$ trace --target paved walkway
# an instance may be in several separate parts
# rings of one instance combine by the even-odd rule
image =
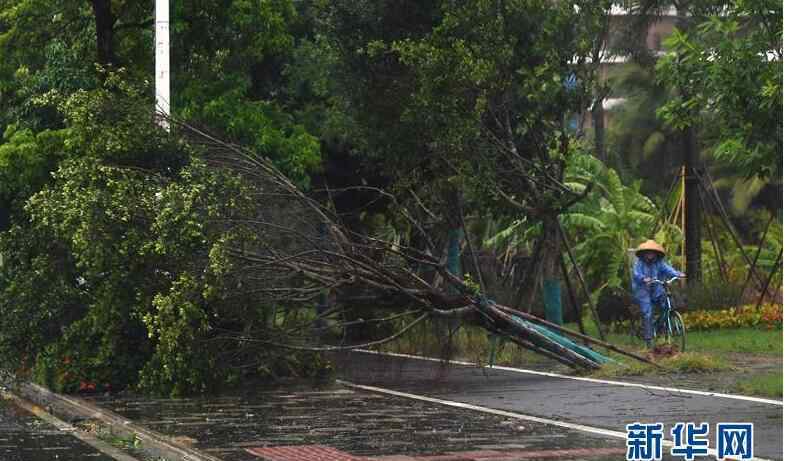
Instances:
[[[626,425],[638,421],[646,423],[661,422],[669,429],[677,422],[708,422],[713,429],[718,422],[754,422],[755,456],[782,460],[783,434],[783,406],[749,401],[670,392],[560,378],[467,366],[446,365],[436,362],[355,352],[341,356],[337,367],[346,381],[476,405],[623,432]]]

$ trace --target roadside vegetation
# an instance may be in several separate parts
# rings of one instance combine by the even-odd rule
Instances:
[[[671,2],[636,2],[624,30],[610,31],[613,1],[271,0],[172,2],[172,111],[167,128],[154,107],[152,9],[130,0],[0,0],[0,369],[64,392],[133,390],[169,396],[209,393],[252,377],[271,382],[291,378],[325,380],[333,371],[324,351],[385,343],[382,349],[510,365],[552,363],[511,343],[497,344],[488,331],[529,338],[541,337],[496,307],[505,306],[565,324],[599,338],[601,326],[629,321],[630,248],[651,237],[667,247],[671,262],[692,279],[683,293],[689,332],[688,352],[669,366],[678,373],[738,366],[734,353],[782,357],[782,206],[782,3],[772,0],[713,0],[686,3],[675,19],[675,32],[654,50],[647,42],[647,29]],[[611,329],[608,340],[639,351],[635,339]],[[602,58],[610,53],[626,62],[608,69]],[[702,274],[691,258],[702,252]],[[685,218],[698,207],[703,220]]]
[[[577,374],[597,378],[629,380],[656,378],[658,384],[676,387],[685,387],[684,376],[700,376],[705,389],[711,388],[719,392],[736,393],[765,397],[782,397],[782,379],[783,334],[781,325],[748,327],[689,330],[687,351],[673,356],[653,356],[659,367],[637,361],[613,352],[608,355],[615,361],[591,373],[581,372]],[[420,330],[378,349],[387,352],[453,359],[485,366],[491,364],[571,374],[573,371],[542,356],[522,349],[509,342],[495,338],[480,328],[459,328],[449,343],[439,342],[434,334],[435,325],[424,325]],[[640,339],[625,332],[610,332],[607,336],[608,341],[644,357],[650,355]],[[589,319],[585,319],[589,334],[597,338],[597,332]],[[702,390],[701,386],[691,382],[688,388]],[[565,324],[567,328],[577,331],[577,324]],[[594,349],[606,353],[601,347]]]
[[[669,375],[681,373],[703,373],[726,372],[736,370],[733,366],[726,361],[718,357],[706,354],[691,352],[685,352],[677,355],[656,360],[658,367],[644,363],[628,361],[620,358],[618,363],[607,364],[599,370],[592,372],[589,376],[597,378],[622,378],[630,376],[663,375]]]

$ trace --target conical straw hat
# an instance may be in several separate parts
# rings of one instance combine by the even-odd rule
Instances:
[[[663,247],[655,241],[650,239],[640,244],[637,248],[635,254],[640,257],[640,252],[648,250],[657,252],[661,254],[661,256],[665,256],[666,253]]]

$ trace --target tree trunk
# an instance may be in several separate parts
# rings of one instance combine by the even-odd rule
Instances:
[[[460,248],[463,237],[463,229],[460,227],[449,229],[447,247],[446,268],[448,272],[459,278],[462,278],[461,267]]]
[[[693,127],[687,127],[682,133],[684,150],[685,180],[685,233],[686,271],[690,285],[694,285],[702,280],[701,269],[702,265],[701,242],[701,228],[702,218],[701,214],[699,173],[700,168]]]
[[[92,0],[92,5],[95,16],[97,55],[97,62],[103,66],[108,66],[116,64],[116,59],[114,54],[113,37],[115,19],[111,9],[111,0]]]
[[[556,216],[546,216],[543,221],[544,242],[542,268],[543,274],[543,294],[544,316],[548,321],[558,324],[562,324],[561,287],[560,282],[561,277],[559,260],[561,246],[560,241],[559,224]]]
[[[606,154],[605,131],[605,121],[603,105],[603,99],[599,98],[592,107],[592,115],[594,134],[594,141],[596,153],[596,157],[605,163],[607,161]]]
[[[538,268],[542,255],[543,240],[541,236],[535,244],[527,260],[526,267],[521,269],[524,271],[522,276],[514,281],[514,285],[518,285],[518,289],[515,294],[512,303],[513,307],[523,312],[532,313],[532,309],[534,302],[535,293],[537,293],[537,289],[540,285],[542,277],[542,273]]]

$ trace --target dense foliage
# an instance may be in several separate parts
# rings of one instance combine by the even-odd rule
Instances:
[[[76,390],[82,380],[117,388],[136,383],[153,392],[176,393],[202,391],[236,379],[248,370],[268,376],[312,373],[320,364],[314,357],[253,348],[238,354],[237,345],[215,337],[222,328],[266,326],[274,329],[294,319],[271,319],[274,307],[232,294],[232,283],[238,283],[220,250],[228,243],[245,237],[223,221],[253,204],[248,188],[235,176],[208,167],[186,140],[162,131],[154,122],[148,73],[152,62],[148,23],[153,12],[131,5],[113,5],[113,38],[95,34],[100,19],[87,3],[1,1],[0,38],[3,113],[0,120],[4,133],[0,151],[0,250],[0,353],[4,366],[25,372],[59,389]],[[293,46],[292,28],[295,12],[291,2],[214,2],[198,10],[180,4],[173,10],[176,50],[173,54],[177,116],[208,127],[211,132],[244,143],[274,161],[296,181],[305,186],[320,157],[319,143],[271,95],[277,93],[283,58]],[[60,11],[49,24],[40,21],[42,10]],[[272,63],[276,71],[263,74],[257,70]]]
[[[473,245],[509,262],[528,255],[535,270],[520,285],[535,292],[540,271],[553,281],[559,278],[560,226],[564,227],[595,298],[602,287],[626,287],[629,249],[650,236],[673,247],[682,237],[662,210],[677,204],[665,191],[668,181],[643,179],[672,152],[668,137],[688,123],[701,123],[702,140],[728,167],[729,182],[756,176],[762,185],[780,182],[782,74],[768,57],[773,50],[780,60],[781,6],[768,1],[702,2],[669,42],[670,53],[659,62],[656,82],[647,68],[630,67],[626,77],[614,80],[630,103],[617,113],[623,121],[612,128],[607,166],[573,123],[599,96],[598,54],[612,1],[545,2],[541,1],[212,0],[197,2],[172,1],[172,116],[268,159],[290,181],[337,215],[356,238],[368,233],[397,252],[413,248],[453,266]],[[326,371],[322,356],[242,340],[244,334],[281,341],[310,335],[315,303],[327,302],[330,293],[312,291],[288,304],[263,299],[255,291],[264,276],[228,256],[234,250],[288,245],[262,232],[251,232],[245,222],[262,219],[260,209],[286,218],[290,210],[264,194],[249,179],[207,161],[206,147],[176,128],[171,133],[158,127],[153,109],[153,10],[147,4],[133,1],[0,0],[0,364],[59,389],[76,391],[84,381],[119,388],[133,384],[152,392],[175,394],[206,391],[248,376],[317,375]],[[342,314],[353,326],[349,340],[392,333],[394,322],[363,323],[376,307],[361,303]],[[765,235],[759,265],[775,265],[780,216]],[[752,254],[767,217],[748,214],[744,250]],[[727,237],[722,243],[734,278],[745,278],[742,256]],[[475,296],[485,288],[479,274],[466,274]],[[412,271],[432,283],[438,276]],[[729,2],[723,16],[712,12]]]
[[[237,177],[207,167],[194,150],[149,122],[153,113],[146,100],[123,85],[114,92],[77,93],[62,103],[67,122],[67,135],[62,145],[79,149],[74,153],[65,148],[52,182],[26,200],[25,212],[31,221],[13,226],[1,239],[3,252],[0,339],[0,353],[20,369],[30,369],[36,378],[59,389],[75,390],[81,381],[90,381],[118,388],[137,381],[149,390],[174,393],[205,391],[215,384],[238,378],[238,368],[255,364],[272,373],[264,351],[241,357],[225,355],[234,348],[227,341],[216,338],[216,331],[240,323],[252,329],[269,316],[268,307],[232,294],[231,268],[221,256],[225,243],[244,237],[240,231],[226,224],[227,219],[250,208],[253,200],[249,191]],[[109,113],[101,108],[112,108],[113,126],[103,124]]]
[[[783,124],[782,116],[783,96],[782,2],[771,0],[745,0],[732,2],[698,2],[692,12],[703,20],[689,29],[677,30],[668,40],[669,54],[657,64],[660,79],[677,88],[677,95],[659,110],[660,115],[676,128],[694,123],[697,116],[708,117],[707,123],[714,127],[712,143],[716,157],[735,166],[750,176],[756,175],[776,178],[782,176]]]

